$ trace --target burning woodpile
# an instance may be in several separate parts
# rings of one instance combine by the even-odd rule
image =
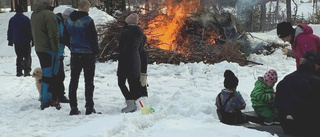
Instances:
[[[215,13],[202,9],[197,0],[180,0],[176,1],[168,0],[159,5],[158,4],[158,9],[152,10],[144,14],[141,13],[141,11],[137,11],[140,15],[139,25],[142,27],[148,39],[146,45],[145,45],[149,53],[149,62],[178,64],[181,62],[201,62],[212,64],[220,62],[225,60],[231,62],[236,62],[243,66],[251,62],[246,59],[246,53],[250,52],[250,47],[247,43],[246,38],[247,36],[241,25],[233,15],[228,13]],[[118,39],[121,29],[124,24],[124,20],[127,15],[118,18],[116,22],[107,25],[108,30],[105,34],[105,37],[101,43],[100,61],[109,60],[117,60],[117,53],[115,50],[118,44]]]

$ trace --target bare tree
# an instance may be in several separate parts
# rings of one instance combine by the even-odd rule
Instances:
[[[288,22],[292,22],[291,13],[291,0],[286,0],[287,16],[287,20]]]
[[[260,24],[260,31],[265,31],[266,29],[266,1],[264,0],[261,2],[261,9]]]
[[[294,21],[292,22],[296,22],[297,16],[298,6],[295,0],[292,0],[292,2],[293,2],[295,6],[294,11]]]

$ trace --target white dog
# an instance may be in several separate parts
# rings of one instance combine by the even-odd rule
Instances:
[[[40,67],[36,67],[38,68],[35,68],[32,74],[32,77],[34,77],[36,81],[36,86],[39,93],[39,99],[38,100],[40,101],[42,96],[41,93],[41,84],[42,76],[42,72]]]

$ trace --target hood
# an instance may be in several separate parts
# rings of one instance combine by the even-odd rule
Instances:
[[[82,11],[75,11],[73,12],[69,15],[69,16],[72,21],[76,21],[81,18],[85,16],[88,16],[89,15],[88,12]]]
[[[298,26],[302,28],[303,30],[302,34],[303,33],[308,34],[312,34],[313,33],[313,29],[309,26],[306,24],[299,24]]]
[[[127,25],[126,24],[125,29],[131,30],[129,31],[132,32],[135,36],[139,36],[143,35],[143,31],[142,31],[141,27],[140,27],[137,25],[129,24],[131,25]]]
[[[35,4],[33,8],[33,12],[37,13],[38,12],[45,10],[51,10],[54,8],[50,6],[43,2],[39,2]]]

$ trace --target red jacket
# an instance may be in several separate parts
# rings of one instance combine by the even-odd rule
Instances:
[[[320,38],[317,36],[313,34],[313,31],[311,27],[306,24],[299,24],[298,26],[302,28],[303,30],[304,31],[295,36],[294,41],[292,44],[292,49],[295,55],[296,61],[297,68],[300,63],[300,58],[302,58],[305,53],[309,50],[313,50],[320,54]]]

